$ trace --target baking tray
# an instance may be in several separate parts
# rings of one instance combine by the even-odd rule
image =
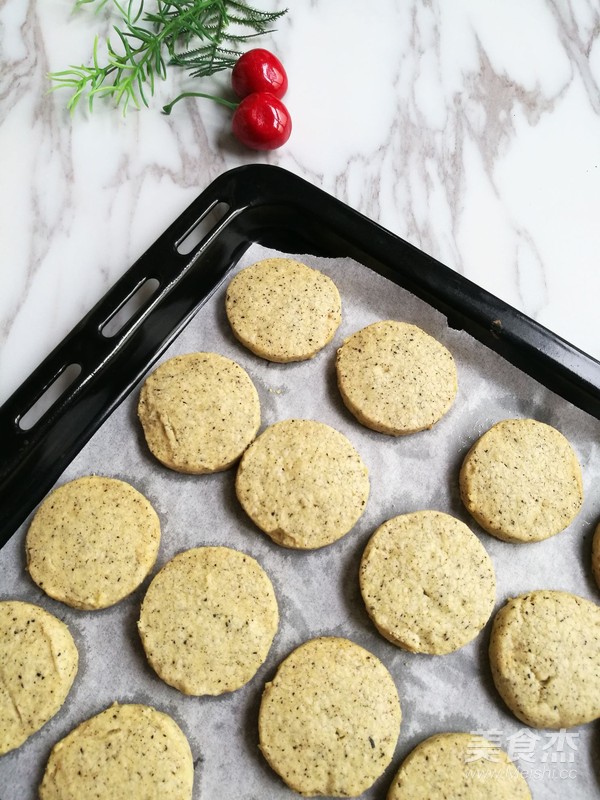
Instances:
[[[0,547],[4,545],[60,476],[69,463],[220,284],[253,242],[289,253],[307,253],[328,257],[350,257],[403,287],[444,314],[450,327],[465,331],[568,401],[600,420],[600,363],[504,302],[313,185],[283,169],[265,165],[250,165],[228,171],[213,181],[138,260],[0,408],[0,439],[2,446],[0,469]],[[29,412],[74,364],[80,373],[33,425],[23,425]],[[151,284],[155,291],[114,334],[110,324],[124,307]],[[189,249],[195,235],[199,242]]]
[[[0,795],[33,800],[52,745],[80,723],[114,702],[143,702],[171,714],[189,739],[195,763],[194,796],[229,800],[294,797],[258,754],[257,718],[262,688],[286,654],[310,636],[336,635],[352,639],[382,660],[398,686],[404,720],[393,763],[364,797],[382,798],[397,767],[419,741],[443,730],[479,731],[490,738],[498,735],[506,751],[523,735],[524,727],[500,702],[490,674],[488,653],[490,625],[471,643],[444,658],[409,653],[393,646],[376,632],[363,606],[358,585],[359,559],[369,537],[381,522],[399,513],[433,507],[473,523],[460,501],[456,476],[463,455],[477,435],[506,415],[533,416],[554,425],[566,435],[580,457],[587,491],[584,506],[571,532],[522,548],[485,535],[482,540],[497,570],[497,608],[509,597],[537,588],[556,588],[598,600],[590,565],[591,537],[600,514],[600,422],[575,406],[598,401],[597,381],[582,380],[582,364],[594,364],[584,354],[575,369],[572,348],[493,298],[315,188],[277,168],[251,167],[223,175],[154,245],[68,339],[9,415],[24,450],[13,458],[22,475],[5,494],[22,516],[34,510],[35,496],[12,499],[25,479],[41,500],[44,486],[97,472],[129,481],[150,500],[160,517],[162,535],[157,570],[179,551],[200,545],[226,545],[253,555],[273,580],[282,619],[269,656],[253,680],[236,692],[216,698],[187,697],[160,681],[148,665],[137,632],[138,609],[148,582],[119,604],[97,613],[72,610],[46,596],[30,579],[25,568],[26,519],[0,553],[1,596],[38,603],[70,625],[83,663],[67,704],[25,747],[0,758]],[[138,388],[156,360],[199,349],[233,358],[247,371],[259,391],[263,426],[290,416],[319,419],[348,435],[368,467],[372,491],[365,511],[352,533],[331,547],[309,552],[288,551],[258,533],[235,499],[233,471],[198,478],[163,469],[150,457],[136,417]],[[409,437],[386,437],[358,425],[340,400],[335,378],[335,350],[350,333],[376,320],[396,317],[419,324],[453,352],[459,374],[459,393],[452,410],[431,431]],[[293,254],[333,279],[343,299],[343,320],[329,348],[309,362],[279,366],[255,357],[236,341],[225,318],[224,297],[231,275],[263,257]],[[526,774],[536,800],[592,799],[598,792],[598,725],[586,725],[572,732],[577,744],[572,780]],[[40,413],[37,399],[78,364],[81,374],[46,413]],[[532,756],[540,771],[551,748],[548,734],[541,733]],[[534,375],[534,379],[479,343],[478,338]],[[540,377],[555,390],[560,374],[566,401],[540,384]],[[18,467],[27,458],[37,471]]]

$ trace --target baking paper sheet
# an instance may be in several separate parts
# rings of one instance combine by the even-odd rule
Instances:
[[[384,798],[398,766],[411,749],[427,736],[444,731],[479,732],[508,750],[526,775],[535,800],[597,798],[600,793],[600,726],[596,723],[562,732],[531,730],[514,718],[499,698],[492,683],[487,657],[490,625],[470,644],[449,656],[410,655],[381,638],[368,618],[358,588],[358,562],[367,540],[378,525],[397,514],[432,508],[458,516],[477,533],[494,562],[497,578],[497,610],[509,596],[540,588],[567,590],[598,602],[600,596],[590,570],[591,538],[600,516],[600,422],[557,397],[464,333],[450,329],[442,315],[408,293],[352,260],[297,256],[331,277],[340,289],[344,319],[333,341],[311,361],[276,365],[256,357],[234,340],[224,313],[225,284],[213,295],[163,357],[194,351],[213,351],[234,359],[248,371],[260,394],[263,427],[291,416],[324,421],[344,433],[356,447],[370,470],[371,491],[366,511],[353,530],[337,543],[318,551],[290,551],[275,544],[243,514],[234,492],[235,469],[211,476],[185,476],[162,467],[147,451],[136,416],[137,389],[116,411],[63,474],[58,484],[85,474],[103,474],[128,481],[149,498],[161,518],[162,540],[154,573],[179,551],[199,545],[226,545],[249,553],[263,565],[273,581],[280,608],[280,627],[267,660],[252,681],[237,692],[217,698],[190,698],[161,682],[146,662],[136,627],[139,607],[150,577],[136,593],[114,607],[98,612],[80,612],[47,598],[26,575],[24,555],[25,524],[0,553],[0,598],[35,602],[62,619],[72,631],[80,653],[80,672],[62,710],[21,748],[0,758],[0,800],[31,800],[36,794],[51,747],[79,723],[116,701],[147,703],[172,715],[189,738],[195,762],[194,800],[259,800],[297,797],[270,769],[258,750],[257,718],[262,688],[283,658],[301,642],[318,635],[346,636],[375,653],[390,670],[399,692],[404,720],[392,765],[363,797]],[[479,529],[460,504],[457,471],[470,444],[496,421],[513,416],[533,417],[559,428],[572,443],[582,464],[586,498],[582,512],[568,530],[542,543],[520,545],[504,544]],[[345,337],[365,325],[384,318],[414,322],[444,343],[456,358],[460,388],[453,408],[432,430],[397,439],[362,428],[343,406],[336,386],[334,353]],[[253,245],[237,268],[278,253]],[[486,768],[484,757],[473,765]]]

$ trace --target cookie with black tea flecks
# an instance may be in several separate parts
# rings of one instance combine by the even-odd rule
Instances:
[[[497,613],[492,626],[489,654],[493,679],[500,696],[518,719],[533,727],[560,729],[590,722],[600,717],[600,606],[588,600],[566,592],[550,590],[537,590],[509,600]]]
[[[40,800],[64,800],[68,798],[137,798],[163,797],[172,800],[191,800],[194,775],[193,759],[189,744],[183,732],[172,718],[150,706],[138,704],[116,704],[83,722],[55,745],[51,752],[39,791]]]
[[[561,532],[575,519],[583,504],[583,488],[581,467],[572,446],[562,433],[548,424],[533,419],[519,418],[499,421],[477,440],[466,455],[460,471],[459,482],[461,498],[468,511],[487,532],[503,540],[518,543],[540,541]]]
[[[36,605],[20,601],[7,600],[0,603],[0,756],[20,746],[56,714],[67,698],[78,669],[78,651],[68,627],[58,618]]]
[[[161,364],[144,382],[139,398],[138,414],[149,449],[161,463],[173,470],[190,474],[206,474],[228,469],[237,461],[255,436],[260,425],[260,402],[255,386],[246,371],[234,361],[215,353],[189,353],[171,358]]]
[[[391,761],[400,731],[401,713],[399,697],[392,677],[382,662],[373,654],[348,639],[337,637],[321,637],[306,642],[298,647],[281,663],[273,680],[265,685],[259,713],[259,743],[261,751],[269,764],[290,788],[306,796],[317,795],[355,797],[367,790],[384,771]]]
[[[426,510],[397,516],[383,523],[370,538],[362,556],[359,575],[361,593],[370,617],[381,634],[391,642],[409,651],[440,655],[455,651],[475,638],[487,622],[494,607],[496,582],[492,561],[476,535],[461,521],[447,514],[431,510]]]
[[[367,468],[351,442],[339,431],[323,423],[311,420],[291,419],[278,422],[265,429],[246,451],[239,465],[236,477],[236,494],[243,508],[256,525],[281,546],[299,549],[314,549],[330,544],[348,533],[364,512],[370,488]]]
[[[218,695],[238,689],[250,680],[265,660],[278,627],[278,605],[271,581],[257,561],[245,553],[226,547],[205,546],[181,552],[171,559],[152,580],[142,603],[138,627],[148,661],[160,678],[171,686],[188,695]]]
[[[599,522],[594,534],[592,546],[592,570],[598,587],[600,588],[600,524]]]
[[[257,355],[270,361],[285,363],[310,359],[331,341],[341,321],[341,299],[337,288],[332,280],[321,272],[293,259],[285,258],[269,258],[243,269],[231,280],[226,293],[226,313],[234,335],[246,347]]]
[[[337,352],[336,365],[338,386],[345,405],[360,423],[378,432],[396,436],[409,434],[429,429],[445,415],[453,404],[457,390],[457,371],[453,357],[446,347],[419,327],[405,322],[387,320],[368,325],[347,338]]]
[[[393,781],[386,800],[453,800],[457,798],[464,800],[480,800],[485,797],[492,797],[496,800],[531,800],[531,794],[523,776],[504,751],[483,737],[470,733],[453,732],[433,735],[417,745],[404,760]]]
[[[88,610],[102,609],[115,604],[133,592],[147,576],[155,563],[160,542],[160,523],[158,515],[146,497],[127,482],[108,477],[91,475],[79,478],[62,485],[49,494],[36,511],[27,533],[25,546],[28,570],[32,578],[47,595],[72,607]]]

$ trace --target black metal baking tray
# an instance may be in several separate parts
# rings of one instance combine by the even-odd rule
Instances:
[[[573,404],[600,419],[600,363],[502,301],[315,186],[279,167],[252,165],[231,170],[218,177],[156,241],[42,363],[0,409],[0,547],[4,545],[48,491],[74,457],[215,290],[253,242],[288,253],[307,253],[329,257],[350,257],[395,282],[442,312],[452,328],[462,329]],[[33,405],[75,364],[79,374],[44,414],[30,427],[23,424]],[[154,290],[124,325],[113,333],[111,323],[120,310],[152,284]],[[200,239],[187,253],[189,242],[195,235]]]

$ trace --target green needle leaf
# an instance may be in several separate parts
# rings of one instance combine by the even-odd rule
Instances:
[[[193,77],[205,77],[234,66],[240,51],[223,45],[238,46],[270,31],[268,26],[284,15],[286,11],[266,12],[234,0],[156,0],[152,12],[145,9],[145,0],[75,0],[75,8],[91,5],[98,11],[110,4],[121,20],[113,26],[116,37],[116,47],[107,39],[105,64],[100,63],[98,36],[93,41],[91,66],[73,66],[66,70],[51,73],[52,89],[67,88],[74,90],[66,108],[73,112],[81,97],[87,94],[90,110],[95,96],[112,97],[117,107],[121,105],[125,114],[130,103],[139,108],[141,104],[148,106],[148,96],[154,96],[156,78],[166,79],[168,65],[182,67]]]

